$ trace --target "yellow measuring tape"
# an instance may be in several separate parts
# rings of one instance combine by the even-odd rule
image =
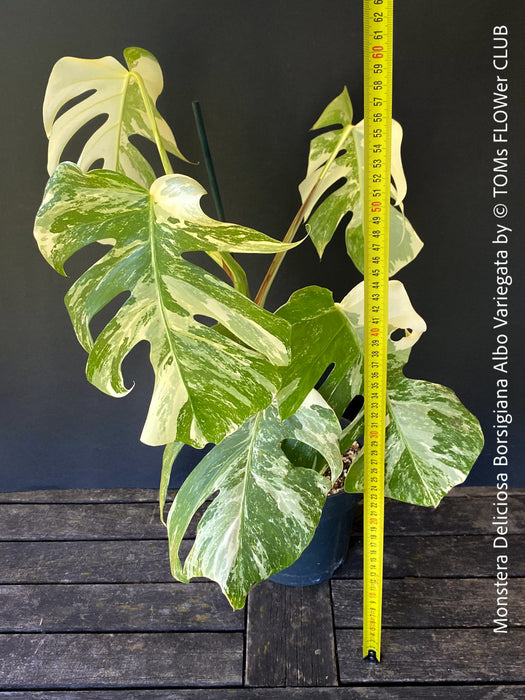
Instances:
[[[393,38],[393,0],[364,0],[365,190],[365,210],[363,216],[365,236],[365,421],[364,444],[365,472],[364,497],[364,568],[363,655],[367,661],[380,661],[383,563],[385,425],[387,376],[389,231],[390,196]]]

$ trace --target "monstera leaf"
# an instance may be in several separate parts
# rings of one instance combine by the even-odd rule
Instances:
[[[213,448],[192,472],[178,492],[168,515],[168,528],[172,574],[184,583],[196,576],[204,576],[218,582],[234,608],[242,607],[248,592],[252,586],[291,564],[307,546],[316,528],[330,483],[329,479],[315,469],[293,466],[281,448],[284,440],[303,442],[317,451],[331,470],[332,480],[341,472],[341,458],[338,447],[339,424],[335,415],[317,392],[312,391],[297,412],[285,421],[280,422],[275,405],[252,417],[238,430]],[[179,558],[179,548],[184,534],[193,516],[202,504],[216,492],[217,496],[208,507],[199,524],[195,542],[183,566]]]
[[[388,357],[387,418],[385,464],[385,495],[394,499],[425,506],[436,506],[451,488],[464,480],[483,447],[483,435],[478,421],[461,403],[453,391],[440,385],[404,377],[403,367],[408,359],[411,347],[419,338],[427,326],[412,308],[406,292],[400,282],[390,281],[389,286],[389,334],[400,328],[406,329],[406,335],[394,341],[389,340]],[[364,286],[361,282],[341,303],[358,336],[363,342],[364,312]],[[364,487],[364,459],[362,453],[352,464],[345,483],[345,490],[353,492],[362,492]],[[350,429],[356,437],[363,431],[363,419],[361,414]]]
[[[409,358],[411,348],[419,339],[427,327],[425,321],[414,309],[404,286],[400,281],[390,279],[388,293],[388,339],[387,348],[389,368],[404,366]],[[364,345],[364,295],[365,291],[364,282],[359,282],[345,297],[340,303],[340,307],[345,313],[359,340],[361,349]]]
[[[144,186],[149,186],[155,178],[152,168],[134,145],[130,142],[129,137],[136,134],[158,143],[167,151],[185,160],[178,148],[171,129],[157,111],[155,103],[163,87],[162,71],[154,56],[143,49],[132,47],[124,51],[128,71],[113,57],[94,59],[62,58],[55,65],[50,76],[45,96],[43,113],[45,130],[49,138],[48,171],[50,175],[58,164],[63,150],[72,137],[80,128],[99,115],[107,114],[107,119],[88,139],[82,151],[78,164],[85,172],[97,159],[103,159],[104,167],[126,175]],[[67,107],[68,103],[90,91],[94,91],[72,107]],[[63,107],[67,108],[55,121],[57,114]]]
[[[436,506],[452,487],[464,481],[483,446],[483,435],[478,421],[462,404],[451,389],[429,382],[405,378],[400,368],[390,373],[388,378],[387,407],[388,424],[386,434],[385,471],[385,495],[398,500],[425,506]],[[364,484],[363,467],[365,463],[361,455],[352,465],[345,484],[345,490],[353,492],[362,492]]]
[[[276,315],[287,320],[291,326],[291,359],[289,364],[281,368],[282,385],[277,397],[281,419],[291,415],[301,404],[308,394],[316,385],[330,365],[334,365],[327,380],[323,383],[324,391],[329,387],[334,387],[334,391],[329,393],[329,404],[340,418],[349,402],[347,373],[355,367],[362,354],[361,343],[345,312],[334,302],[332,294],[328,289],[313,286],[299,290],[292,295],[287,303],[277,310]]]
[[[331,369],[318,390],[340,418],[351,400],[363,390],[362,368],[364,348],[363,328],[364,296],[364,284],[360,283],[339,303],[335,303],[329,290],[318,287],[308,287],[294,293],[286,304],[276,311],[276,315],[287,320],[291,327],[291,362],[279,369],[282,379],[277,399],[281,418],[286,417],[296,410],[309,392],[318,382],[326,370]],[[404,286],[398,281],[390,281],[389,286],[389,336],[403,331],[404,335],[396,340],[389,339],[389,364],[402,366],[406,363],[411,346],[417,341],[426,328],[425,322],[412,308]]]
[[[156,377],[151,404],[142,436],[143,441],[153,446],[178,441],[201,447],[208,442],[218,442],[255,413],[267,407],[278,389],[279,377],[275,366],[287,363],[289,327],[286,321],[265,311],[231,287],[182,257],[185,251],[273,252],[289,247],[251,229],[212,220],[203,213],[198,202],[204,191],[198,183],[184,175],[167,175],[155,181],[149,191],[123,175],[103,170],[84,173],[72,163],[59,164],[48,184],[35,224],[35,234],[42,254],[55,269],[63,274],[63,264],[74,252],[95,241],[114,239],[114,246],[73,284],[65,300],[79,340],[89,353],[87,376],[93,384],[113,397],[127,394],[121,371],[122,360],[141,339],[150,343],[150,358]],[[89,325],[93,317],[122,291],[131,293],[94,342]],[[199,314],[220,322],[223,333],[196,320]]]
[[[327,107],[312,129],[332,128],[313,138],[311,143],[307,175],[299,187],[302,198],[306,208],[304,218],[307,230],[320,256],[333,236],[338,225],[346,214],[352,212],[352,217],[346,228],[346,246],[349,255],[358,269],[364,272],[364,245],[363,222],[364,190],[363,184],[364,172],[364,137],[363,122],[352,126],[352,106],[346,89]],[[422,246],[421,241],[399,207],[406,192],[406,184],[401,163],[400,151],[402,132],[400,125],[394,121],[392,131],[392,175],[393,179],[392,194],[397,204],[390,207],[390,254],[389,277],[415,258]]]

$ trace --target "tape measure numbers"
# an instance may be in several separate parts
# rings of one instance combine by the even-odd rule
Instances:
[[[364,507],[364,560],[363,655],[366,661],[380,661],[383,561],[385,420],[387,377],[389,239],[392,95],[393,34],[393,0],[364,0],[365,172],[365,210],[364,214],[365,248],[365,358],[364,362],[365,404],[364,456],[365,460]]]

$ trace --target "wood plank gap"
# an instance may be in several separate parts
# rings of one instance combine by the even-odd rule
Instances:
[[[334,638],[334,658],[336,673],[337,685],[340,685],[340,675],[339,662],[337,650],[337,646],[335,644],[335,638],[336,622],[334,606],[334,596],[332,586],[332,578],[328,582],[329,589],[330,603],[331,617],[332,627]],[[361,583],[361,589],[363,584]],[[362,619],[362,613],[361,615],[361,621]]]

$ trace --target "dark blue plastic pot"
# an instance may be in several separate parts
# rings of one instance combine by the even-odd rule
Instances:
[[[328,496],[319,523],[313,538],[308,546],[294,563],[285,569],[270,577],[271,581],[290,586],[307,586],[321,583],[331,578],[332,574],[343,562],[347,556],[354,510],[362,495],[342,492]]]

